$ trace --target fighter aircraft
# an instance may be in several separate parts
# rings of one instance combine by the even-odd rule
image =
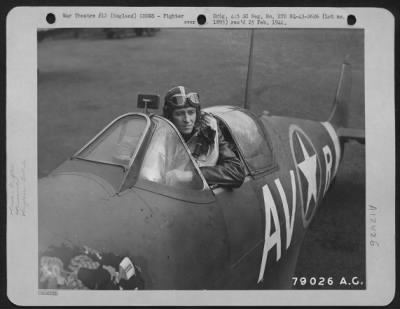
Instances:
[[[330,117],[323,122],[272,115],[267,112],[257,115],[245,108],[237,106],[218,106],[206,108],[205,111],[214,115],[220,123],[224,136],[236,145],[238,154],[246,169],[246,177],[242,187],[234,188],[208,185],[179,133],[172,123],[160,116],[148,112],[148,108],[158,108],[159,95],[139,95],[138,106],[147,108],[144,113],[138,112],[125,114],[114,120],[91,140],[46,177],[39,180],[38,216],[39,220],[39,287],[45,288],[142,289],[168,290],[225,289],[287,289],[291,287],[297,259],[305,233],[337,173],[346,142],[352,139],[364,144],[365,138],[363,130],[347,128],[348,109],[351,86],[351,65],[347,59],[342,67]],[[196,175],[191,182],[171,185],[164,179],[167,171],[178,168],[193,171]]]

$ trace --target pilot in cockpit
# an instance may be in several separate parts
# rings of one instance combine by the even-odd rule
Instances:
[[[199,95],[183,86],[178,86],[169,90],[166,94],[164,99],[163,116],[170,120],[176,127],[182,136],[194,158],[198,164],[205,179],[209,185],[218,185],[228,187],[240,187],[244,180],[245,172],[242,163],[234,151],[234,145],[224,138],[217,121],[212,115],[201,111]],[[180,169],[174,169],[167,172],[166,179],[171,186],[175,182],[190,181],[193,176],[191,171],[184,171]]]

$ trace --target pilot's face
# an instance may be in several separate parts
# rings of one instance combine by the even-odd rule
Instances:
[[[193,107],[187,107],[183,108],[175,109],[172,113],[172,121],[180,132],[181,134],[186,135],[191,134],[193,130],[196,120],[196,109]]]

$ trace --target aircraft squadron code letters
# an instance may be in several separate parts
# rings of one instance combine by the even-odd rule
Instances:
[[[310,155],[304,145],[304,140],[299,136],[303,135],[315,151],[315,148],[303,131],[298,128],[291,135],[291,140],[296,137],[300,145],[304,157],[303,161],[296,163],[296,159],[292,148],[294,161],[297,169],[297,173],[301,172],[308,183],[307,188],[306,207],[300,207],[303,211],[302,218],[304,228],[307,227],[315,209],[310,210],[310,203],[313,198],[317,204],[318,193],[317,167],[319,163],[319,159],[316,151]],[[277,205],[271,193],[269,185],[265,184],[262,189],[264,199],[265,215],[265,237],[264,246],[259,276],[257,283],[262,283],[266,267],[269,251],[276,246],[276,261],[279,261],[281,257],[282,247],[281,243],[282,233],[277,209]],[[282,204],[285,219],[286,241],[285,247],[287,251],[291,245],[296,212],[296,202],[297,196],[295,174],[293,170],[289,170],[292,192],[292,196],[291,211],[290,211],[285,191],[279,178],[275,179],[274,183],[279,193],[280,199],[280,203],[278,200],[278,205]],[[336,171],[332,171],[333,164],[331,148],[327,145],[322,148],[325,165],[325,183],[322,194],[325,195],[329,187],[331,180],[331,175],[335,175]],[[299,179],[300,190],[305,185]],[[275,228],[275,232],[271,233],[272,228],[271,219]],[[303,205],[302,193],[300,191],[300,201]]]

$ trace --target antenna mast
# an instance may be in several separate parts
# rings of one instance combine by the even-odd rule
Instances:
[[[253,64],[253,55],[254,35],[254,29],[255,28],[251,29],[250,44],[249,54],[248,63],[248,67],[246,81],[245,95],[244,102],[244,108],[246,109],[250,109],[250,105],[249,90],[251,83],[252,72]]]

